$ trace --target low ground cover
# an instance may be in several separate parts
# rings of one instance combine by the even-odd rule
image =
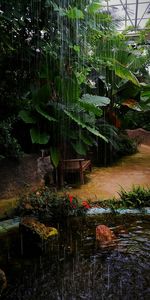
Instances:
[[[35,216],[42,220],[56,220],[58,221],[68,216],[78,216],[85,215],[88,209],[96,207],[111,208],[113,212],[118,208],[137,208],[150,207],[150,188],[146,188],[138,186],[133,186],[132,191],[126,191],[123,189],[119,192],[120,198],[116,200],[115,198],[107,200],[108,201],[101,200],[94,202],[87,200],[82,201],[76,197],[72,196],[71,194],[65,193],[62,196],[57,193],[52,191],[50,188],[46,187],[36,190],[26,195],[21,196],[18,203],[19,203],[15,213],[20,216],[24,216],[28,215]]]

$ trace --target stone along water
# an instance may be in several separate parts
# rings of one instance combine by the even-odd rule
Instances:
[[[1,264],[1,268],[5,271],[8,283],[7,287],[0,298],[3,300],[32,300],[36,299],[41,300],[54,300],[89,299],[93,300],[112,299],[118,300],[123,299],[136,299],[142,300],[149,299],[150,287],[149,271],[150,267],[150,216],[138,216],[130,215],[118,216],[109,214],[109,215],[90,216],[82,218],[76,218],[68,219],[65,224],[59,226],[59,239],[51,244],[45,253],[29,244],[28,249],[24,249],[22,257],[20,250],[20,238],[18,232],[1,239],[0,244]],[[104,248],[97,244],[95,234],[96,226],[100,224],[104,224],[110,227],[117,237],[116,243]]]

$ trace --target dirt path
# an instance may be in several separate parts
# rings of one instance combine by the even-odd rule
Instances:
[[[133,185],[150,186],[150,145],[141,145],[139,148],[139,152],[131,156],[125,157],[113,166],[105,168],[93,168],[92,172],[86,176],[88,180],[86,184],[81,186],[78,188],[72,188],[67,191],[71,194],[75,195],[84,200],[90,199],[95,200],[108,199],[114,197],[118,198],[118,192],[122,187],[127,190],[131,189]],[[16,205],[17,194],[18,190],[18,185],[16,186],[18,182],[17,180],[15,184],[15,178],[18,178],[20,183],[19,188],[25,189],[23,184],[21,175],[18,177],[18,174],[22,173],[22,170],[16,169],[16,175],[12,170],[13,166],[9,170],[12,175],[13,176],[9,176],[10,180],[6,180],[10,174],[3,174],[1,177],[0,185],[1,189],[0,202],[0,218],[3,218],[10,214],[13,209]],[[30,175],[25,177],[27,183],[32,182],[34,176],[34,172],[30,172]],[[29,169],[29,171],[33,169],[34,159]],[[24,165],[24,174],[26,169]],[[29,162],[32,160],[27,158]]]
[[[133,185],[150,186],[150,145],[141,145],[139,148],[139,152],[131,156],[125,157],[112,167],[104,168],[93,168],[92,173],[87,175],[88,181],[85,185],[83,185],[79,188],[74,188],[70,189],[70,194],[75,195],[85,200],[88,199],[94,200],[105,199],[111,198],[115,196],[117,199],[118,195],[118,192],[122,186],[126,191],[131,189]]]

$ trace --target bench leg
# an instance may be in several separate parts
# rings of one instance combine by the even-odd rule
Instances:
[[[84,175],[82,170],[80,170],[80,180],[81,184],[84,184]]]

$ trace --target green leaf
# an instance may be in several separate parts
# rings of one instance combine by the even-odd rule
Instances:
[[[97,129],[90,127],[84,123],[77,117],[75,116],[71,113],[65,110],[64,109],[64,113],[69,117],[80,126],[83,128],[85,128],[90,132],[95,135],[101,138],[107,142],[108,142],[108,139],[104,136],[101,134],[100,133]]]
[[[32,115],[30,111],[22,110],[19,112],[19,116],[25,123],[34,124],[36,123],[36,118],[33,116]]]
[[[88,94],[84,94],[81,99],[82,100],[87,103],[92,104],[96,106],[105,106],[109,104],[110,103],[110,99],[106,97],[92,95]]]
[[[59,76],[58,75],[55,79],[55,82],[56,90],[59,94],[60,97],[66,102],[75,102],[79,99],[80,93],[80,88],[76,78],[65,78],[63,79]]]
[[[34,143],[39,144],[47,144],[49,140],[49,135],[45,132],[41,132],[36,128],[31,128],[30,131],[31,138],[33,145]]]
[[[124,66],[122,65],[118,62],[114,63],[114,68],[113,66],[116,75],[123,79],[129,80],[130,81],[136,85],[140,87],[140,84],[138,80],[134,74]]]
[[[91,139],[88,137],[87,137],[81,133],[80,137],[83,142],[87,145],[90,146],[92,146],[92,141],[93,143],[92,139]]]
[[[95,115],[100,116],[102,115],[102,110],[97,107],[93,104],[89,103],[79,100],[80,105],[86,110],[89,112],[93,112]]]
[[[57,120],[49,115],[48,113],[44,111],[37,105],[36,107],[35,107],[37,112],[50,121],[52,121],[56,122]]]
[[[41,104],[46,103],[49,101],[51,94],[51,90],[50,86],[46,84],[47,85],[44,85],[33,93],[33,98],[32,96],[33,103],[36,107],[37,104]]]
[[[73,48],[78,54],[80,51],[80,46],[78,45],[74,45]]]
[[[87,78],[86,79],[86,75],[82,72],[78,72],[76,71],[75,73],[77,80],[79,84],[85,83]]]
[[[52,162],[55,167],[56,169],[58,165],[60,160],[60,154],[59,150],[55,147],[50,147],[50,151],[51,157]]]
[[[89,6],[88,4],[87,11],[89,14],[93,14],[97,12],[101,7],[101,4],[97,2],[95,2],[91,3]]]
[[[78,154],[82,155],[86,155],[86,151],[87,149],[84,144],[80,141],[79,142],[73,143],[71,143],[74,149]]]
[[[77,20],[78,19],[84,19],[84,16],[82,11],[78,9],[76,8],[78,7],[73,7],[75,8],[72,8],[67,11],[67,15],[69,19]]]
[[[150,99],[150,89],[148,90],[142,91],[141,93],[141,97],[146,97],[144,98]]]

